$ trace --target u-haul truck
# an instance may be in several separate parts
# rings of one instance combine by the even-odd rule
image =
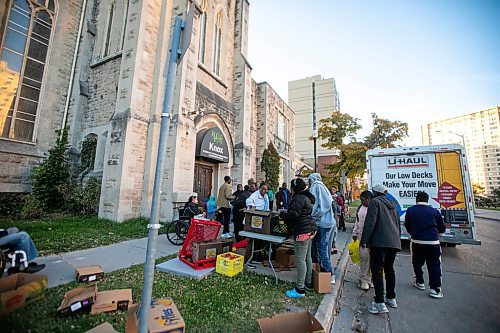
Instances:
[[[402,239],[409,239],[410,237],[404,226],[405,213],[408,208],[415,204],[416,195],[418,191],[424,191],[429,194],[429,205],[440,210],[446,226],[446,232],[440,236],[441,242],[452,246],[458,244],[469,244],[480,245],[481,241],[477,240],[473,207],[474,199],[468,169],[465,150],[461,145],[453,144],[442,145],[373,149],[367,151],[366,155],[368,175],[368,185],[370,189],[375,185],[382,184],[387,187],[389,197],[397,203],[401,224]]]

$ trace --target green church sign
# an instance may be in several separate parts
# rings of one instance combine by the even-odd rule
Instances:
[[[206,129],[199,132],[197,136],[197,145],[196,156],[207,158],[218,162],[227,163],[229,162],[229,150],[224,136],[219,128],[215,127],[214,128]]]

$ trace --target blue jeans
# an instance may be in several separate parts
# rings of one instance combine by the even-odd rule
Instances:
[[[316,238],[316,242],[317,257],[321,267],[326,271],[333,273],[333,269],[330,260],[330,251],[329,253],[330,247],[330,236],[331,228],[326,228],[318,227],[318,237]]]
[[[336,248],[337,229],[337,228],[335,225],[331,230],[329,240],[329,253],[331,253],[332,248]]]
[[[25,232],[17,232],[19,233],[10,234],[0,238],[0,246],[8,246],[11,251],[21,250],[25,251],[27,256],[27,260],[30,261],[37,257],[39,253],[38,252],[30,236]]]

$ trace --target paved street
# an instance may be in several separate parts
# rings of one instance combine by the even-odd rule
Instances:
[[[398,309],[389,308],[389,315],[372,315],[366,310],[373,298],[373,289],[367,292],[360,291],[356,286],[358,268],[354,264],[349,266],[341,299],[339,312],[336,317],[331,332],[350,332],[352,327],[363,332],[500,332],[500,259],[499,254],[500,230],[500,220],[477,217],[478,237],[483,242],[481,246],[460,245],[455,248],[443,248],[443,299],[437,300],[430,298],[428,285],[426,291],[419,291],[410,284],[413,277],[409,249],[406,243],[403,251],[397,256],[396,263]],[[500,212],[495,212],[496,216],[500,219]]]

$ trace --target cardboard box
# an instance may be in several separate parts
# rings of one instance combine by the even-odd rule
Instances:
[[[295,255],[293,250],[291,249],[281,248],[277,250],[276,255],[276,262],[280,265],[287,267],[294,267],[296,266],[295,259]]]
[[[68,315],[73,313],[82,311],[90,309],[95,302],[97,291],[97,286],[98,285],[94,284],[86,287],[81,287],[73,289],[65,293],[64,297],[58,309],[57,310],[59,314],[64,315]]]
[[[28,304],[37,300],[43,296],[43,291],[47,286],[47,277],[43,275],[22,273],[17,273],[0,279],[0,315],[6,314],[23,307]]]
[[[120,333],[114,329],[114,328],[110,323],[106,322],[95,327],[90,330],[89,330],[84,333]]]
[[[330,293],[331,291],[331,273],[329,272],[321,272],[320,269],[320,265],[317,263],[313,265],[313,284],[314,290],[318,293]]]
[[[203,241],[201,242],[194,242],[192,246],[193,250],[192,254],[192,258],[194,262],[199,260],[212,259],[216,259],[218,252],[221,247],[220,241]]]
[[[232,247],[232,240],[224,239],[219,239],[211,241],[195,242],[193,244],[192,260],[195,261],[207,259],[216,259],[217,255],[231,251]]]
[[[149,318],[148,323],[149,333],[185,333],[185,323],[180,313],[171,298],[166,298],[157,300],[155,302],[151,307],[149,313]],[[139,310],[139,304],[134,304],[129,310],[125,333],[138,333],[138,321],[137,314]]]
[[[232,250],[233,241],[230,239],[221,239],[221,250],[219,254],[225,253],[227,252],[231,252]]]
[[[216,272],[220,274],[232,277],[239,273],[243,270],[244,262],[244,256],[239,255],[235,253],[229,252],[228,253],[224,253],[217,256],[216,268]]]
[[[91,282],[95,281],[102,280],[104,276],[104,272],[100,266],[96,265],[94,266],[88,266],[80,267],[76,268],[75,272],[76,274],[76,280],[79,282]]]
[[[113,290],[107,291],[97,292],[95,302],[92,306],[90,314],[96,314],[104,312],[109,312],[118,310],[123,311],[127,311],[129,306],[132,305],[132,289],[121,289],[117,290]]]
[[[265,333],[285,332],[290,333],[325,333],[325,329],[313,315],[307,311],[300,312],[297,312],[281,314],[268,318],[263,318],[258,320],[260,332]]]
[[[271,222],[272,218],[277,219],[277,214],[270,211],[263,211],[251,209],[252,210],[244,210],[245,214],[245,226],[244,230],[247,231],[263,234],[271,234]]]

